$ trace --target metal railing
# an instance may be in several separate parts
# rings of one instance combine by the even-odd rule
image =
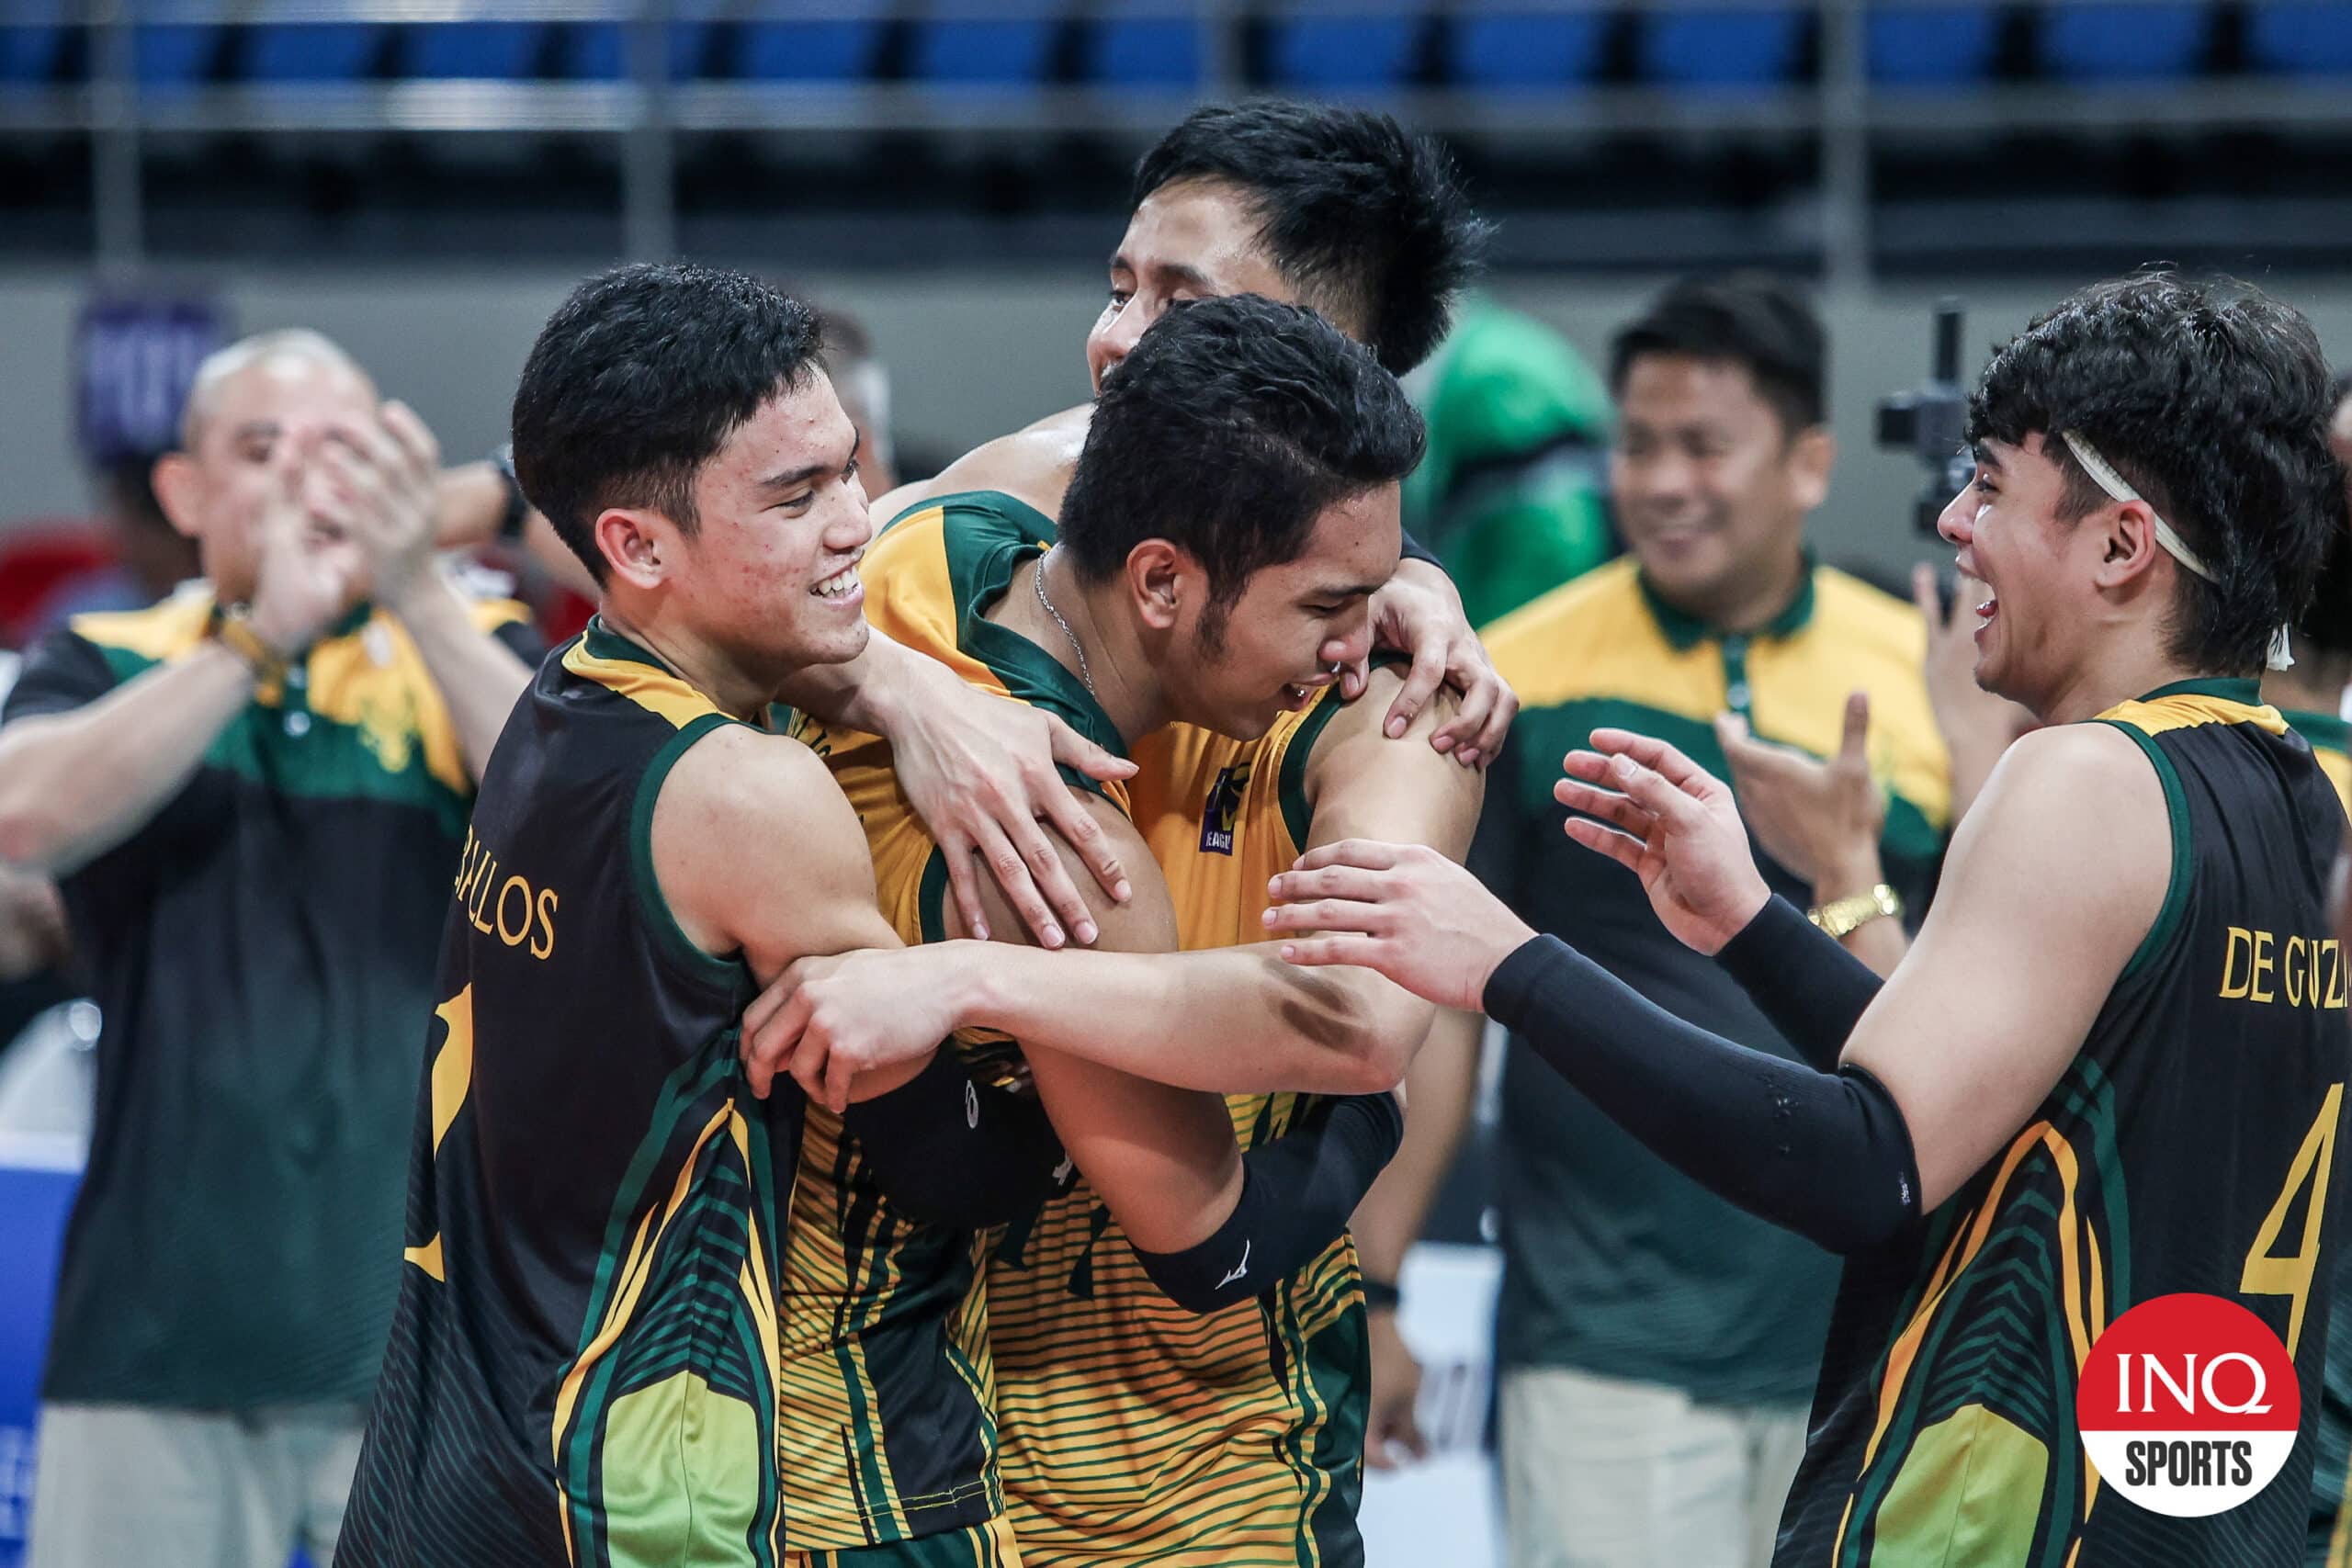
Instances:
[[[135,271],[144,259],[141,138],[155,133],[411,132],[460,134],[559,132],[618,141],[627,249],[634,255],[669,254],[678,230],[673,137],[681,132],[910,130],[963,134],[1151,133],[1202,99],[1244,95],[1245,28],[1261,16],[1583,12],[1623,9],[1582,0],[1173,0],[1148,8],[1129,0],[81,0],[79,22],[90,28],[90,71],[84,85],[0,89],[0,134],[90,137],[96,261],[106,272]],[[1818,139],[1819,245],[1825,273],[1836,282],[1865,281],[1871,267],[1871,151],[1883,142],[2027,130],[2352,129],[2352,81],[2232,78],[2170,82],[2142,91],[2041,84],[1977,84],[1960,89],[1894,88],[1871,79],[1864,35],[1868,15],[1939,0],[1814,0],[1819,67],[1806,83],[1733,91],[1585,83],[1543,91],[1408,87],[1363,97],[1439,133],[1547,143],[1619,134],[1791,135]],[[905,11],[923,17],[1138,15],[1193,17],[1200,28],[1198,79],[1185,86],[987,85],[917,82],[673,80],[671,23],[865,19]],[[188,24],[423,23],[489,21],[619,24],[625,30],[626,77],[608,81],[407,80],[141,86],[137,41],[141,28]],[[1707,9],[1791,8],[1784,0],[1706,0]]]

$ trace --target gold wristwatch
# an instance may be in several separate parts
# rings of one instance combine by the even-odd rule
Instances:
[[[270,645],[251,626],[249,607],[242,604],[227,605],[214,620],[213,636],[248,666],[258,686],[266,687],[282,682],[291,661]]]
[[[1831,937],[1841,939],[1871,920],[1883,917],[1899,917],[1905,908],[1900,897],[1891,886],[1882,883],[1862,893],[1836,899],[1809,910],[1807,919]]]

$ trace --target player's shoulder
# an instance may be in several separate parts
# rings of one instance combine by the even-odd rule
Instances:
[[[2161,767],[2139,739],[2140,732],[2110,722],[2057,724],[2032,730],[2012,742],[1997,761],[1972,816],[1982,810],[2008,829],[2030,829],[2039,836],[2088,832],[2095,842],[2123,816],[2151,814],[2163,818],[2166,810]]]
[[[1517,690],[1538,684],[1559,668],[1563,656],[1581,647],[1612,642],[1641,626],[1645,613],[1636,562],[1628,556],[1603,564],[1552,590],[1491,623],[1483,630],[1482,638],[1499,675]]]
[[[973,492],[1001,492],[1050,517],[1056,514],[1084,442],[1090,409],[1082,407],[1059,413],[980,445],[952,462],[933,479],[900,487],[876,502],[876,513],[888,526],[943,499]]]
[[[717,724],[691,740],[674,761],[660,788],[664,807],[691,814],[717,834],[744,831],[778,837],[798,824],[839,825],[831,819],[846,812],[846,803],[823,760],[803,741],[745,723]]]
[[[1865,657],[1877,657],[1916,671],[1926,655],[1928,626],[1916,604],[1841,570],[1825,565],[1814,568],[1814,626],[1832,637],[1840,648]]]

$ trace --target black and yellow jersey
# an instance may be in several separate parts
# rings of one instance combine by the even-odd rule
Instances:
[[[546,661],[495,747],[455,882],[413,1156],[406,1277],[337,1560],[366,1564],[529,1564],[778,1563],[811,1481],[777,1467],[786,1357],[778,1247],[798,1140],[800,1103],[790,1085],[764,1103],[749,1095],[736,1054],[737,1020],[753,990],[748,969],[698,950],[672,918],[651,871],[650,822],[661,785],[679,755],[727,719],[707,699],[599,621]]]
[[[1109,1211],[1083,1187],[1050,1201],[1031,1224],[1009,1230],[990,1265],[989,1284],[1008,1506],[1030,1564],[1146,1561],[1176,1568],[1353,1563],[1363,1559],[1355,1527],[1369,1395],[1361,1278],[1352,1241],[1343,1235],[1309,1265],[1244,1304],[1196,1317],[1167,1300],[1146,1276]],[[1339,703],[1336,688],[1254,742],[1237,742],[1191,726],[1175,726],[1137,740],[1133,814],[1169,884],[1185,948],[1225,946],[1260,939],[1268,878],[1295,861],[1309,837],[1306,762]],[[1309,1096],[1228,1096],[1237,1136],[1245,1149],[1284,1134],[1306,1110]]]
[[[63,1251],[42,1393],[51,1401],[227,1410],[299,1404],[363,1405],[374,1387],[401,1281],[400,1218],[423,1021],[435,1004],[435,948],[474,791],[450,714],[418,649],[394,615],[363,605],[349,612],[216,733],[181,787],[126,840],[60,879],[77,959],[102,1010],[92,1145]],[[144,611],[78,615],[31,650],[6,706],[9,721],[78,709],[199,647],[217,617],[214,594],[198,583]],[[529,662],[542,652],[519,604],[489,600],[473,605],[475,623]]]
[[[962,1293],[923,1288],[960,1266],[911,1264],[849,1216],[831,1237],[804,1235],[803,1101],[793,1084],[752,1098],[737,1055],[739,1017],[753,990],[748,969],[698,950],[672,918],[652,871],[650,827],[662,781],[687,747],[731,718],[600,620],[545,665],[495,750],[457,883],[413,1162],[406,1284],[337,1560],[368,1563],[793,1564],[805,1554],[963,1532],[997,1514],[978,1421],[945,1418],[976,1397],[955,1337]]]
[[[2339,1307],[2329,1321],[2323,1393],[2315,1451],[2309,1562],[2316,1568],[2352,1568],[2352,1515],[2343,1508],[2352,1461],[2352,1312]],[[2352,729],[2338,715],[2282,709],[2289,725],[2306,740],[2347,811],[2352,811],[2352,756],[2347,755],[2347,731]],[[2336,1303],[2343,1303],[2352,1290],[2352,1248],[2338,1253]]]
[[[2344,956],[2329,928],[2324,888],[2344,829],[2344,810],[2308,747],[2244,680],[2176,683],[2098,716],[2135,739],[2160,775],[2173,836],[2170,886],[2159,917],[2102,1006],[2070,1068],[2014,1139],[1918,1229],[1877,1252],[1850,1258],[1840,1288],[1804,1462],[1783,1518],[1776,1562],[1783,1568],[1972,1562],[2036,1568],[2245,1568],[2297,1562],[2302,1552],[2346,1161],[2335,1156],[2346,1068]],[[2301,1433],[2285,1474],[2245,1505],[2203,1519],[2164,1518],[2114,1496],[2088,1465],[2075,1417],[2078,1369],[2105,1326],[2135,1303],[2182,1292],[2218,1294],[2256,1313],[2290,1348],[2302,1389]]]
[[[1115,754],[1125,751],[1116,729],[1075,676],[1024,637],[985,617],[1022,564],[1041,553],[1055,536],[1050,521],[1008,495],[973,491],[928,502],[893,525],[869,549],[860,567],[869,623],[897,642],[939,660],[976,687],[1046,709]],[[992,1359],[991,1303],[981,1265],[987,1237],[912,1220],[859,1172],[860,1143],[821,1105],[809,1108],[793,1236],[813,1269],[888,1280],[893,1292],[944,1310],[944,1334],[967,1382],[954,1398],[941,1400],[931,1417],[943,1430],[967,1433],[975,1448],[971,1477],[997,1498],[999,1424],[992,1413],[999,1380]],[[875,865],[880,909],[904,941],[914,944],[946,937],[947,880],[942,853],[898,784],[888,741],[803,717],[794,731],[823,757],[861,820]],[[956,1043],[974,1076],[999,1089],[1027,1093],[1025,1066],[1009,1039],[994,1031],[971,1031]],[[1071,777],[1125,808],[1125,788]]]
[[[2352,740],[2352,724],[2336,715],[2298,710],[2284,710],[2281,716],[2311,746],[2314,758],[2347,807],[2352,809],[2352,750],[2347,750],[2347,742]]]
[[[1950,807],[1949,761],[1922,678],[1926,626],[1915,607],[1831,569],[1815,568],[1773,622],[1750,633],[1723,632],[1679,612],[1650,590],[1631,558],[1603,565],[1484,629],[1489,656],[1524,705],[1488,779],[1471,867],[1535,929],[1562,937],[1667,1010],[1747,1047],[1792,1059],[1796,1054],[1717,964],[1684,947],[1659,926],[1635,878],[1564,836],[1565,809],[1552,797],[1564,753],[1586,745],[1594,728],[1615,725],[1669,741],[1720,779],[1729,775],[1712,722],[1726,710],[1743,715],[1758,737],[1826,757],[1838,751],[1849,692],[1870,694],[1870,765],[1888,801],[1881,849],[1888,880],[1919,908],[1939,858]],[[1681,1390],[1704,1404],[1799,1405],[1812,1394],[1838,1273],[1836,1260],[1807,1242],[1724,1202],[1656,1156],[1517,1042],[1507,1055],[1498,1184],[1504,1258],[1496,1347],[1500,1368],[1565,1367]],[[1812,900],[1800,878],[1758,855],[1767,881],[1802,908]]]

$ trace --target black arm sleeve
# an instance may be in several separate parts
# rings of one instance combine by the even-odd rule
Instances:
[[[1442,564],[1434,554],[1421,545],[1408,533],[1402,533],[1400,559],[1423,561],[1443,571]]]
[[[1771,1023],[1813,1066],[1825,1072],[1837,1072],[1844,1044],[1883,983],[1873,971],[1778,895],[1717,953],[1717,963],[1738,983]]]
[[[1634,1137],[1684,1174],[1734,1204],[1838,1253],[1863,1250],[1889,1240],[1918,1218],[1918,1183],[1910,1137],[1899,1108],[1878,1080],[1855,1066],[1826,1073],[1736,1045],[1670,1015],[1554,937],[1539,935],[1499,964],[1485,992],[1486,1010]]]
[[[1189,1312],[1204,1314],[1252,1298],[1314,1259],[1345,1231],[1351,1214],[1398,1146],[1403,1132],[1403,1112],[1393,1094],[1382,1093],[1319,1100],[1295,1129],[1243,1155],[1243,1190],[1231,1216],[1206,1240],[1178,1253],[1135,1251],[1146,1272],[1163,1293]]]
[[[886,1094],[852,1105],[844,1118],[845,1130],[855,1135],[883,1192],[910,1218],[960,1228],[978,1228],[1009,1222],[1034,1208],[1060,1184],[1066,1156],[1036,1098],[978,1085],[949,1044],[945,1044],[919,1076]]]

